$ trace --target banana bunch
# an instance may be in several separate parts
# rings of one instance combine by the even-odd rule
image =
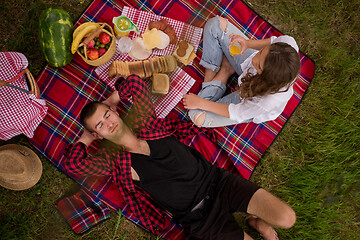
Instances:
[[[73,35],[73,41],[71,47],[71,51],[73,55],[82,44],[82,39],[86,36],[93,33],[98,30],[101,26],[100,23],[88,22],[82,24],[74,30]]]

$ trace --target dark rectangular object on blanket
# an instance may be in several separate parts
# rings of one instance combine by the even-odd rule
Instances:
[[[94,68],[85,63],[76,53],[73,59],[67,66],[60,68],[46,67],[37,79],[43,97],[47,102],[49,108],[47,115],[36,131],[31,143],[62,171],[63,152],[67,145],[76,141],[82,133],[82,127],[79,121],[79,114],[82,108],[86,103],[96,100],[102,101],[111,94],[112,89],[100,80],[94,72]],[[314,75],[315,65],[306,55],[300,53],[302,67],[301,72],[294,86],[294,94],[282,114],[276,120],[260,124],[247,123],[215,129],[216,143],[211,142],[208,136],[199,136],[190,141],[189,145],[201,151],[209,161],[249,179],[253,171],[260,159],[279,133],[303,97]],[[267,38],[273,35],[278,36],[283,35],[278,30],[265,21],[240,0],[208,1],[178,0],[171,1],[159,0],[155,1],[95,0],[86,10],[74,26],[87,21],[105,22],[113,26],[112,18],[120,15],[124,6],[132,7],[184,22],[197,27],[203,27],[209,18],[219,15],[227,18],[250,38],[256,39]],[[68,174],[75,180],[114,211],[121,210],[124,215],[137,224],[137,219],[133,218],[116,187],[109,177],[82,177]],[[202,53],[202,41],[197,51],[197,56],[192,64],[182,68],[197,81],[190,91],[196,93],[200,90],[200,86],[204,76],[204,69],[199,64]],[[162,237],[166,239],[188,239],[181,227],[168,221],[167,231]],[[186,111],[180,102],[167,117],[187,119]],[[236,83],[234,77],[227,91],[232,90]],[[130,106],[126,105],[123,110]]]

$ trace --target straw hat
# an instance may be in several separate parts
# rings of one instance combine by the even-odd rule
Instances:
[[[0,185],[6,188],[13,190],[24,190],[29,188],[35,185],[39,180],[41,176],[42,172],[42,164],[38,156],[30,149],[26,147],[20,145],[14,144],[7,144],[9,145],[0,146]]]

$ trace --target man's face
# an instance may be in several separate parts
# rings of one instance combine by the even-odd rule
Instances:
[[[104,138],[113,141],[121,137],[126,127],[122,120],[116,111],[111,110],[108,106],[104,105],[99,105],[93,115],[87,119],[87,125],[91,128],[90,130],[96,133],[100,138]]]

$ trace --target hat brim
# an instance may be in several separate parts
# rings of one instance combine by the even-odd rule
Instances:
[[[28,148],[24,146],[16,144],[8,144],[6,145],[0,146],[0,154],[1,156],[1,151],[5,150],[16,151],[23,153],[26,153],[26,155],[22,155],[20,156],[24,158],[24,161],[30,161],[32,165],[33,169],[32,168],[32,173],[27,181],[11,181],[7,179],[0,176],[0,185],[5,188],[13,190],[25,190],[33,186],[39,181],[42,174],[42,163],[40,159],[35,152]]]

